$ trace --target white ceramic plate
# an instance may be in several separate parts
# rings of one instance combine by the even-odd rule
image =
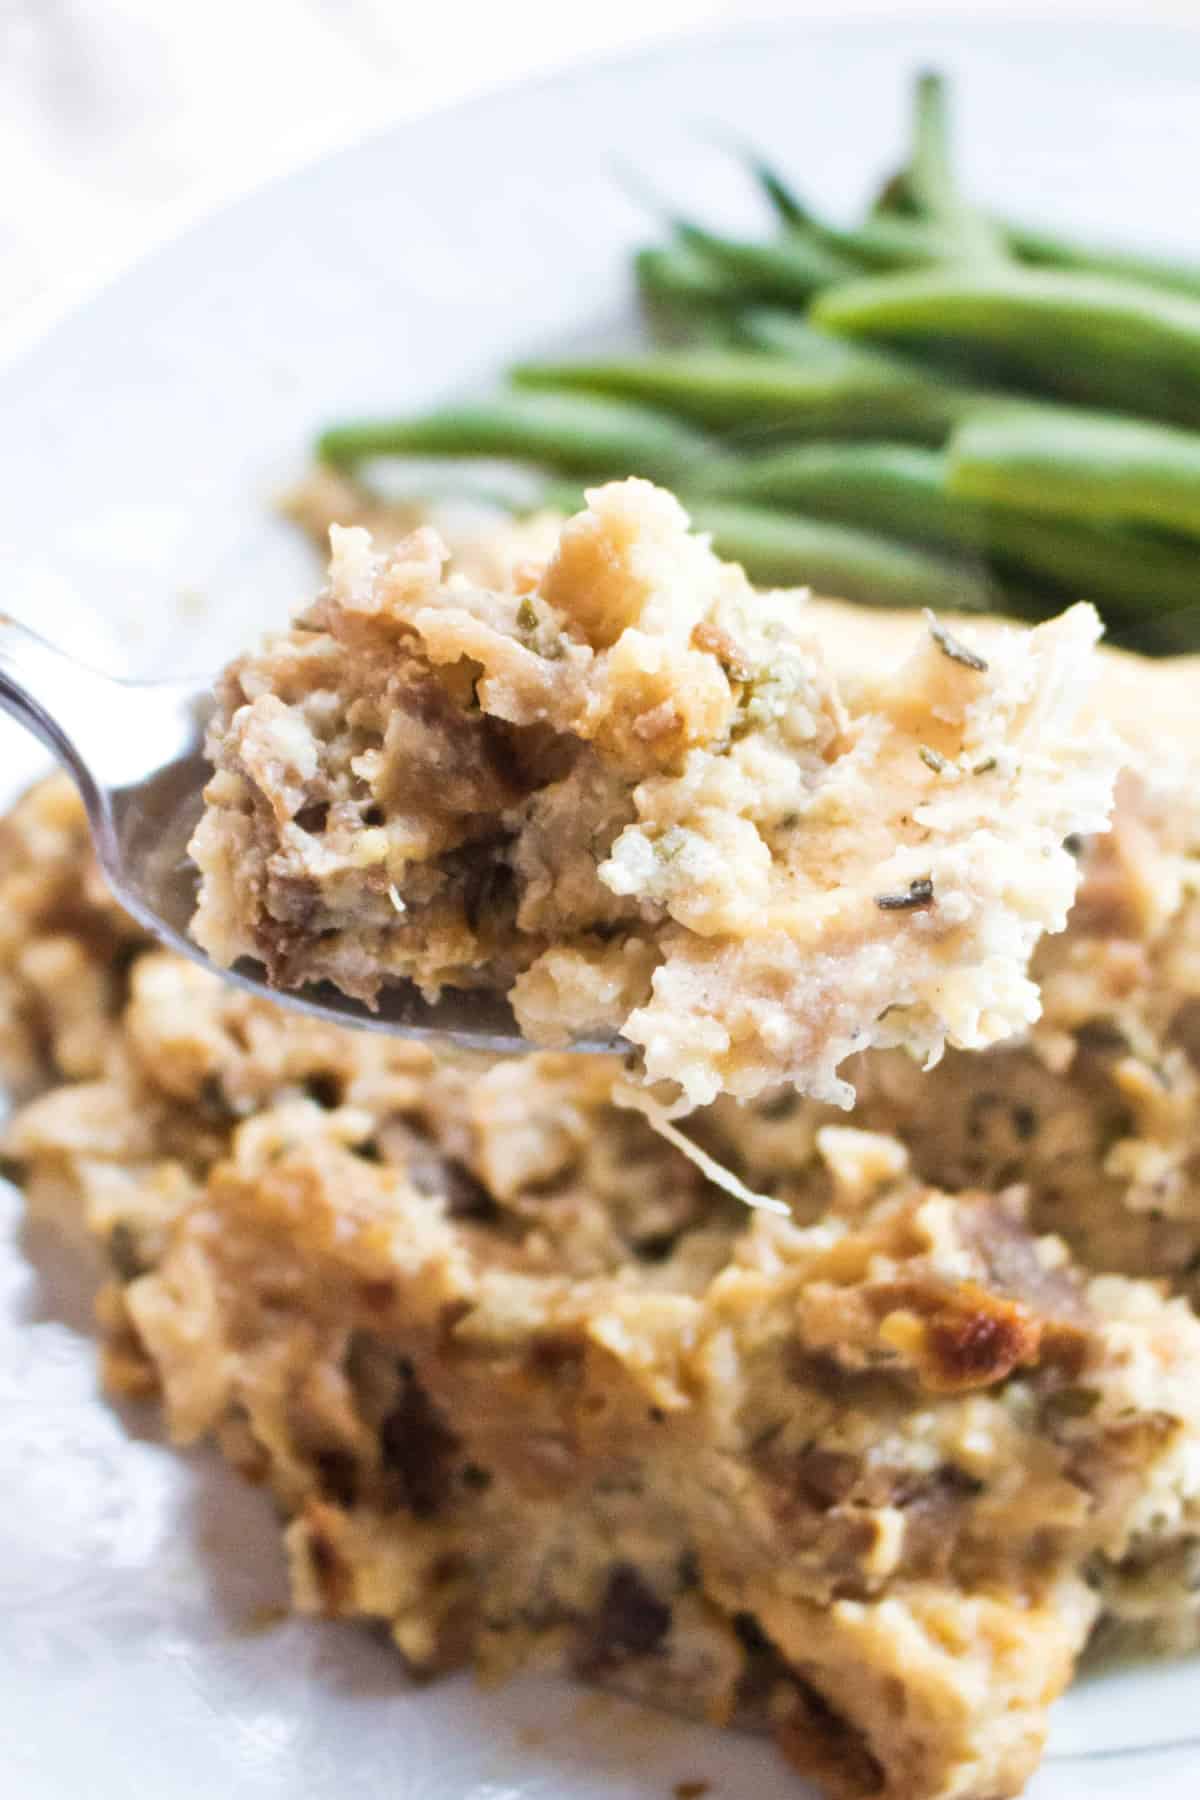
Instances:
[[[722,131],[754,138],[832,209],[856,203],[898,151],[911,69],[935,61],[955,75],[971,185],[1012,210],[1200,253],[1187,239],[1200,157],[1200,34],[1105,27],[887,25],[748,30],[500,95],[382,135],[271,185],[160,250],[13,358],[0,378],[2,603],[92,656],[140,669],[207,666],[289,605],[313,580],[308,554],[270,514],[272,493],[299,468],[314,427],[333,416],[412,404],[482,377],[513,352],[632,329],[626,254],[648,229],[617,179],[623,165],[707,215],[747,224],[756,214],[743,177],[711,141]],[[799,1788],[769,1749],[541,1681],[483,1698],[465,1681],[409,1690],[393,1654],[357,1629],[297,1621],[264,1626],[284,1592],[270,1508],[206,1455],[183,1459],[161,1445],[147,1416],[121,1417],[96,1398],[84,1265],[21,1225],[16,1195],[0,1198],[0,1779],[13,1800],[92,1800],[331,1799],[370,1793],[401,1800],[665,1800],[676,1781],[709,1780],[713,1796],[784,1800]],[[1111,1674],[1085,1682],[1061,1707],[1037,1800],[1196,1795],[1200,1758],[1200,1661]],[[6,723],[0,736],[0,801],[40,767],[40,756]]]

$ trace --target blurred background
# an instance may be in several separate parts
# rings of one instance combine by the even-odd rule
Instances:
[[[747,6],[736,0],[606,0],[602,6],[552,4],[552,0],[438,0],[435,5],[409,0],[0,0],[0,328],[23,312],[52,310],[194,214],[296,162],[385,122],[499,84],[664,37],[760,18],[957,13],[975,18],[1008,15],[1087,19],[1104,14],[1200,21],[1197,0],[1013,0],[965,0],[955,9],[914,0],[778,0]]]

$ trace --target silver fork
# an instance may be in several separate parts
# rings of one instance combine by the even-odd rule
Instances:
[[[148,682],[115,679],[82,665],[6,615],[0,614],[0,708],[38,737],[75,779],[85,806],[98,859],[117,900],[142,925],[166,945],[245,990],[331,1022],[417,1038],[438,1038],[468,1049],[509,1052],[534,1049],[521,1035],[505,997],[485,990],[446,989],[436,1003],[425,1000],[414,985],[401,982],[383,989],[376,1012],[325,982],[294,991],[270,988],[258,966],[245,961],[233,969],[216,968],[188,934],[196,900],[197,872],[185,849],[202,810],[202,790],[210,771],[203,755],[203,732],[211,706],[211,680]],[[573,1050],[599,1052],[624,1048],[618,1039],[575,1041]]]

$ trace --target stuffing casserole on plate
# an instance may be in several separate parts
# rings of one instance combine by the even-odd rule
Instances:
[[[844,1066],[858,1096],[854,1114],[775,1088],[742,1107],[722,1098],[688,1119],[695,1141],[789,1216],[747,1211],[612,1096],[620,1063],[547,1054],[491,1066],[286,1015],[142,941],[89,874],[83,813],[61,780],[35,790],[0,827],[0,1042],[9,1079],[35,1093],[7,1127],[5,1146],[36,1209],[82,1222],[106,1246],[113,1277],[101,1296],[105,1375],[115,1394],[157,1396],[179,1441],[212,1434],[235,1466],[270,1488],[284,1510],[295,1600],[303,1610],[384,1620],[411,1669],[428,1674],[470,1663],[492,1678],[536,1661],[725,1722],[757,1724],[839,1800],[984,1800],[1018,1791],[1038,1759],[1048,1708],[1091,1638],[1186,1649],[1197,1639],[1200,1526],[1200,1329],[1190,1303],[1200,1252],[1196,1127],[1200,919],[1194,892],[1198,824],[1184,670],[1110,657],[1097,706],[1125,743],[1113,829],[1070,844],[1081,886],[1065,932],[1044,938],[1032,963],[1043,1011],[1016,1042],[948,1053],[927,1071],[898,1048],[874,1048]],[[855,656],[887,667],[914,621],[854,613]]]

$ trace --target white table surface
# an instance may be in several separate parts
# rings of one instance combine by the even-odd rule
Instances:
[[[668,36],[757,17],[927,13],[952,10],[898,0],[783,0],[748,6],[733,0],[607,0],[599,7],[572,0],[357,0],[0,0],[0,330],[18,318],[53,313],[163,234],[271,174],[388,120],[527,75]],[[1079,16],[1132,13],[1133,0],[1106,5],[1104,0],[959,0],[963,13]],[[1196,0],[1137,0],[1138,16],[1200,21]]]

